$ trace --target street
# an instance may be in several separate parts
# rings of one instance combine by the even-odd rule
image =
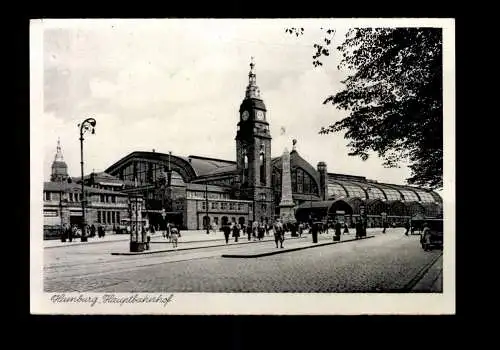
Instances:
[[[245,238],[240,240],[246,244],[232,244],[226,247],[222,241],[192,243],[192,247],[205,247],[146,255],[123,256],[110,254],[119,250],[128,250],[128,241],[115,241],[97,244],[79,245],[44,249],[44,292],[51,292],[207,292],[237,292],[303,293],[318,292],[328,293],[337,292],[442,292],[442,279],[437,283],[429,278],[426,286],[416,286],[426,270],[437,260],[441,266],[434,265],[431,270],[442,269],[441,250],[423,252],[418,241],[419,236],[405,236],[402,229],[391,229],[385,234],[376,231],[373,238],[327,245],[255,258],[229,258],[221,256],[277,251],[271,236],[267,241],[247,243]],[[311,237],[307,235],[303,238],[285,240],[285,248],[310,246]],[[333,237],[329,235],[321,235],[319,243],[330,242]],[[352,239],[354,235],[350,233],[347,238]]]

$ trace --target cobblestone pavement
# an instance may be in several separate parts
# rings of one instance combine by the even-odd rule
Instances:
[[[396,229],[386,234],[378,234],[375,238],[320,247],[270,256],[250,259],[222,258],[220,254],[269,250],[271,242],[206,248],[192,251],[172,252],[148,256],[112,256],[101,252],[75,251],[78,247],[73,247],[65,262],[63,256],[49,256],[44,271],[44,291],[49,292],[239,292],[389,292],[407,291],[414,278],[440,255],[441,251],[424,252],[418,242],[419,236],[404,237],[401,230]],[[303,240],[287,240],[286,247],[303,244]],[[321,238],[331,240],[331,234]]]

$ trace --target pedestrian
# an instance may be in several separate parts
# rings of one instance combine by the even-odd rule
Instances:
[[[176,226],[172,226],[170,230],[170,237],[169,235],[170,240],[172,243],[173,248],[177,248],[178,245],[179,231]]]
[[[278,243],[280,243],[281,248],[285,248],[283,247],[284,237],[284,226],[281,222],[277,221],[274,226],[273,228],[276,247],[277,249],[278,247]]]
[[[430,228],[427,222],[425,224],[424,222],[423,229],[421,235],[421,242],[425,252],[431,249],[431,235]]]
[[[312,223],[310,227],[310,230],[312,234],[312,241],[313,243],[317,243],[318,241],[318,225],[314,223]]]
[[[170,237],[172,225],[168,222],[166,226],[165,234],[164,237],[170,241]]]
[[[335,224],[335,235],[333,239],[334,241],[338,241],[340,240],[341,230],[342,225],[341,224],[338,220]]]
[[[406,228],[405,235],[408,236],[410,228],[410,223],[408,220],[405,224],[405,230]]]
[[[221,229],[222,229],[225,239],[227,245],[229,242],[229,237],[231,232],[231,228],[226,224],[223,224]]]
[[[233,231],[233,236],[235,240],[235,242],[238,242],[238,239],[240,235],[240,229],[238,224],[234,223],[233,226],[232,233]]]
[[[345,234],[349,234],[349,232],[347,223],[344,223],[344,229],[343,233]]]
[[[151,237],[151,233],[150,230],[146,230],[146,240],[147,238],[146,243],[147,241],[146,245],[146,249],[149,250],[150,248]]]
[[[258,227],[259,225],[257,221],[254,221],[252,225],[252,236],[254,241],[258,240],[257,239],[258,231]]]
[[[361,220],[357,220],[355,224],[356,235],[356,239],[358,239],[362,237],[362,225],[360,221]]]
[[[250,220],[246,226],[246,232],[248,240],[249,242],[251,239],[251,238],[253,230],[253,224]]]
[[[265,229],[264,224],[263,222],[260,222],[258,230],[258,239],[259,241],[264,238]]]
[[[387,222],[384,221],[383,225],[383,229],[382,233],[384,233],[385,235],[386,231],[386,230],[388,226]]]

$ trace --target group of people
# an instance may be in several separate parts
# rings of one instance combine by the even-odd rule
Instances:
[[[281,246],[283,249],[284,235],[285,231],[283,223],[278,218],[271,226],[266,222],[251,221],[245,224],[241,224],[234,222],[222,225],[221,229],[224,235],[226,244],[229,244],[229,239],[231,235],[234,239],[234,242],[238,242],[239,238],[242,234],[247,236],[247,240],[261,241],[266,235],[269,236],[272,229],[275,239],[276,247]]]
[[[75,238],[82,236],[82,229],[76,224],[71,224],[66,223],[62,225],[61,236],[61,241],[65,242],[68,240],[70,243]],[[93,224],[85,226],[85,236],[91,238],[96,236],[96,234],[99,239],[105,237],[105,232],[104,227],[100,225],[96,228],[97,227]]]

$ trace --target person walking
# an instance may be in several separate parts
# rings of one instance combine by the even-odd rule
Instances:
[[[343,233],[345,234],[349,234],[349,232],[347,223],[344,223],[344,229]]]
[[[429,251],[431,248],[431,231],[429,226],[427,222],[425,224],[424,222],[423,229],[421,235],[421,242],[424,249],[424,251]]]
[[[274,226],[273,228],[276,247],[277,249],[278,247],[278,243],[280,243],[281,248],[285,248],[283,247],[284,237],[284,226],[281,222],[277,221]]]
[[[146,231],[146,250],[150,250],[151,234],[151,232],[148,228]]]
[[[335,234],[333,238],[334,241],[338,241],[340,240],[341,232],[342,225],[341,224],[338,220],[335,224]]]
[[[312,241],[313,243],[317,243],[318,241],[318,225],[316,223],[312,223],[310,227],[310,230],[312,234]]]
[[[355,223],[355,228],[356,234],[355,238],[357,239],[361,238],[362,234],[362,225],[359,219]]]
[[[229,237],[231,232],[231,228],[227,224],[223,224],[221,229],[222,229],[225,239],[227,245],[229,242]]]
[[[253,224],[250,220],[246,226],[246,232],[248,240],[249,241],[251,240],[252,232],[253,232],[253,228],[252,224]]]
[[[405,235],[408,236],[409,234],[410,227],[410,223],[408,220],[405,224],[405,230],[406,228]]]
[[[233,230],[232,228],[233,234],[233,236],[235,240],[235,242],[238,242],[238,239],[240,235],[240,230],[239,225],[235,223],[234,225],[233,223]]]

